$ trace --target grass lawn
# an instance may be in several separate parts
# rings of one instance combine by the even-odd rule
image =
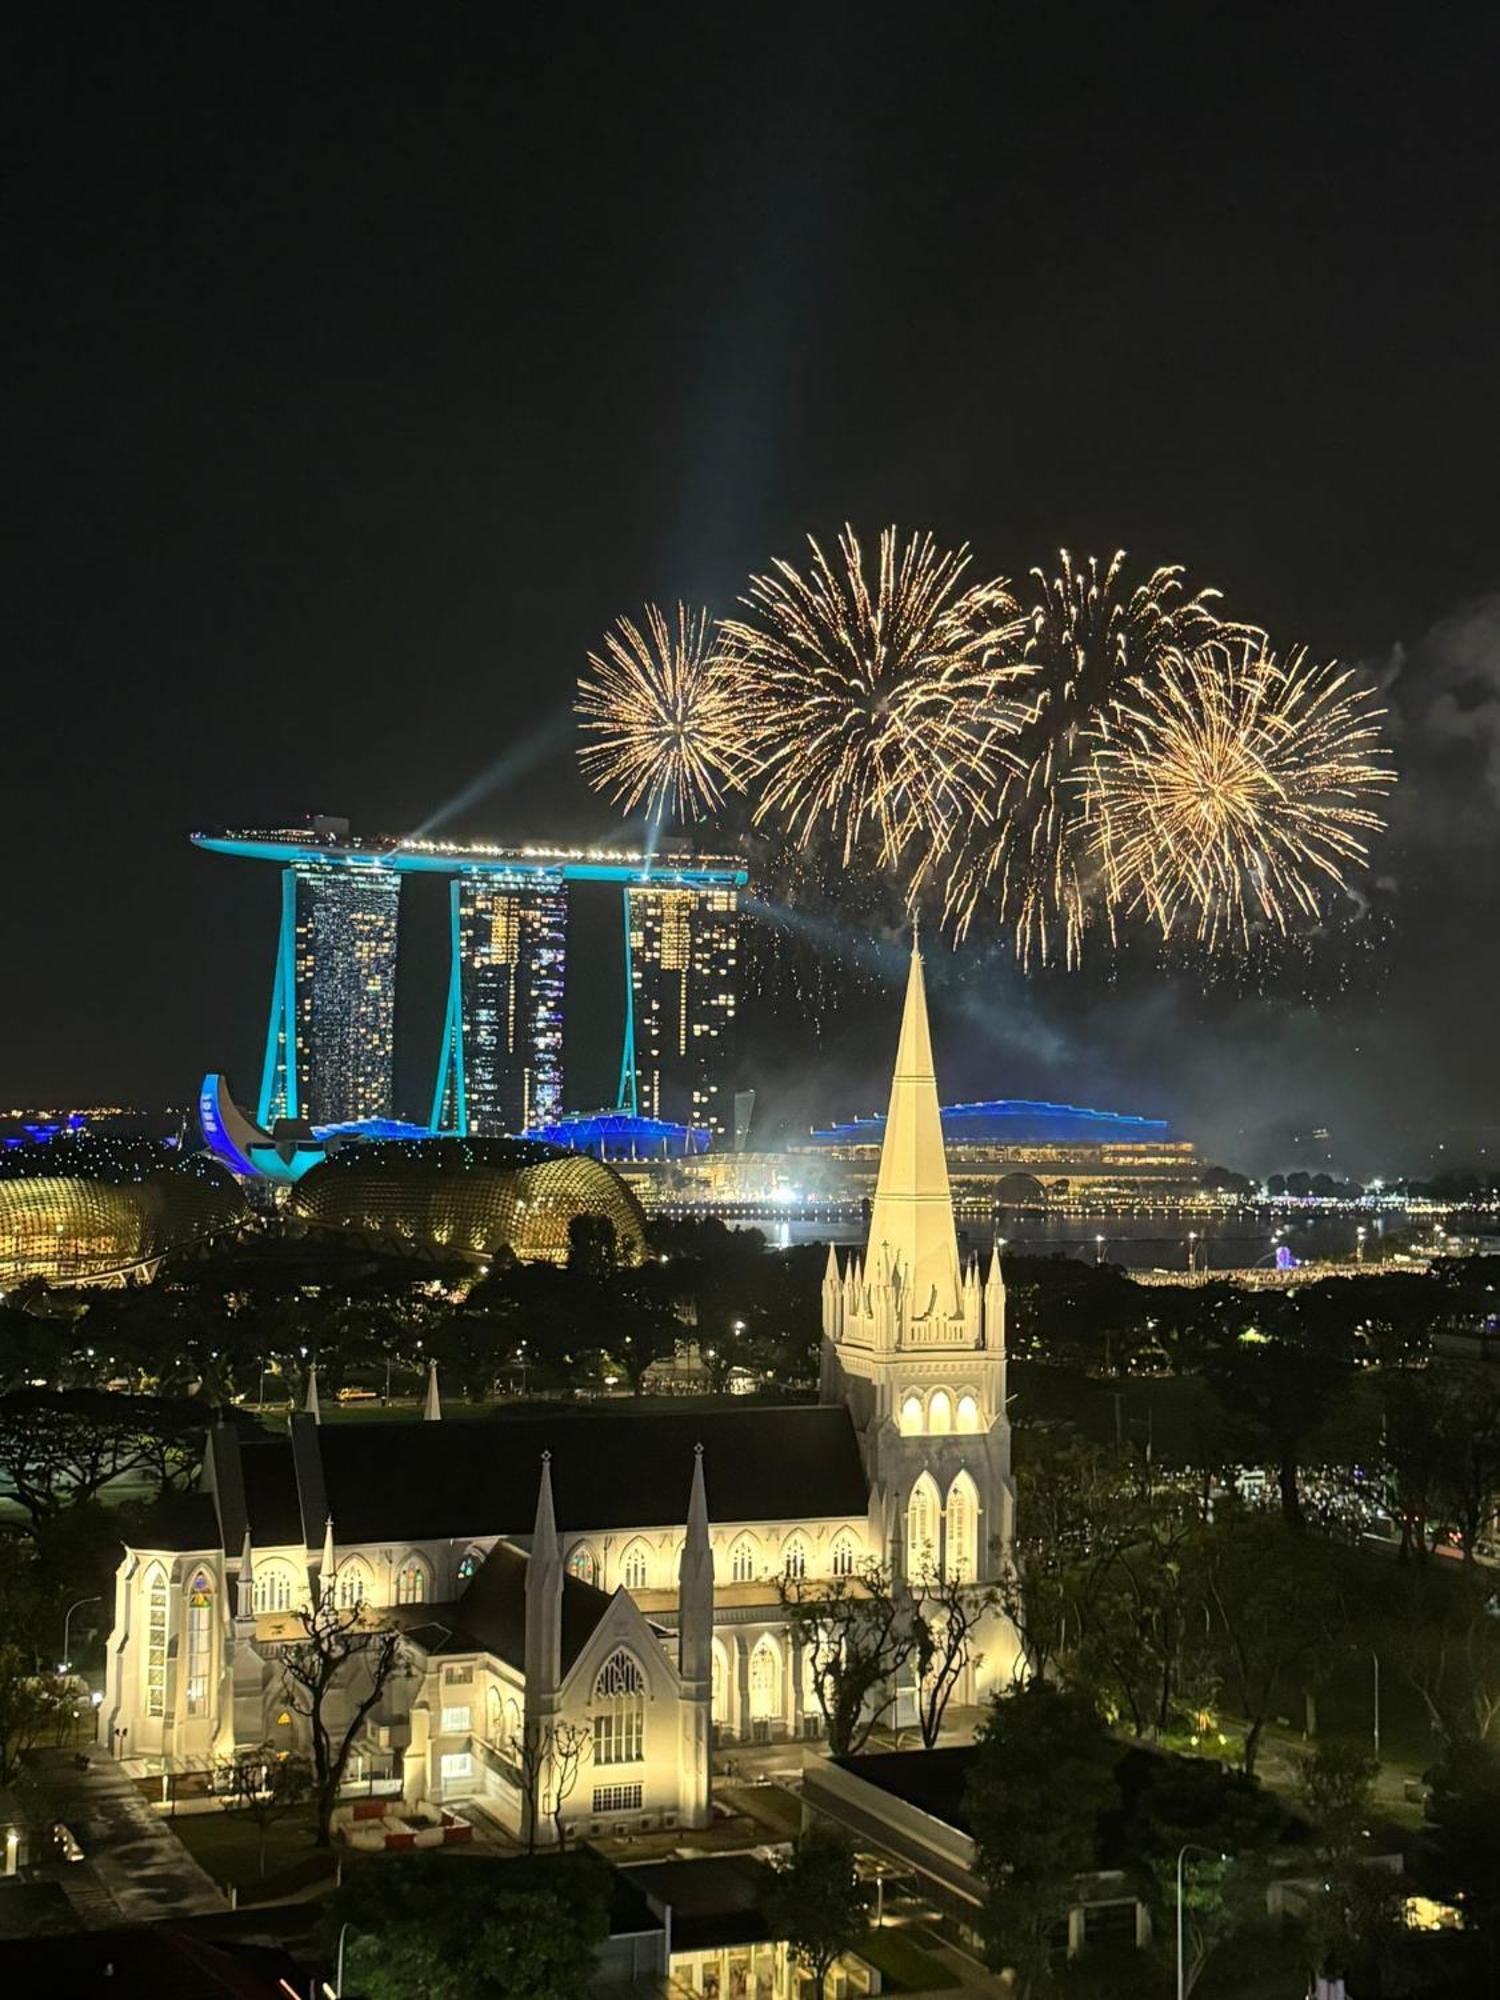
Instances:
[[[961,1981],[943,1962],[916,1944],[908,1932],[900,1928],[880,1927],[869,1931],[858,1947],[859,1954],[882,1973],[884,1991],[910,1993],[959,1988]]]
[[[233,1884],[241,1893],[253,1896],[262,1883],[258,1853],[258,1830],[247,1814],[218,1811],[198,1814],[181,1814],[168,1822],[185,1847],[214,1880],[225,1885]],[[309,1866],[309,1858],[316,1853],[313,1843],[315,1820],[309,1808],[288,1815],[267,1829],[265,1844],[265,1880],[268,1884],[287,1870]],[[336,1862],[328,1856],[327,1873],[332,1876]]]

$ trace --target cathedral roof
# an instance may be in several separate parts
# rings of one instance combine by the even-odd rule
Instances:
[[[491,1550],[460,1599],[453,1614],[453,1633],[440,1650],[452,1653],[483,1651],[524,1672],[528,1555],[504,1541]],[[563,1578],[561,1622],[561,1668],[566,1675],[609,1608],[610,1594],[569,1574]]]
[[[322,1494],[304,1495],[290,1439],[247,1439],[239,1444],[246,1520],[225,1520],[217,1533],[202,1509],[172,1528],[173,1537],[140,1546],[205,1548],[220,1540],[228,1555],[237,1555],[247,1522],[255,1548],[320,1543],[326,1511],[339,1544],[529,1535],[534,1522],[540,1454],[549,1450],[557,1519],[562,1532],[661,1527],[683,1522],[692,1484],[695,1446],[701,1444],[710,1521],[786,1521],[863,1516],[870,1494],[852,1419],[843,1406],[641,1410],[613,1405],[605,1409],[522,1407],[496,1417],[432,1422],[299,1423],[303,1482],[321,1473]]]

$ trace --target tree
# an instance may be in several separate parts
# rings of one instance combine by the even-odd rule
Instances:
[[[0,1471],[38,1532],[69,1507],[96,1497],[103,1487],[124,1474],[155,1464],[161,1471],[164,1440],[179,1443],[204,1429],[205,1414],[200,1406],[94,1390],[51,1391],[22,1389],[0,1396]]]
[[[936,1747],[948,1705],[967,1669],[983,1658],[975,1649],[974,1636],[981,1622],[1000,1603],[996,1590],[937,1575],[930,1567],[920,1578],[913,1595],[918,1681],[919,1724],[925,1749]]]
[[[591,1748],[591,1736],[587,1727],[566,1721],[543,1723],[534,1718],[527,1721],[511,1745],[520,1771],[524,1805],[524,1825],[528,1855],[536,1852],[539,1821],[547,1812],[553,1817],[559,1849],[567,1845],[563,1809],[577,1785],[585,1753]]]
[[[214,1789],[225,1799],[227,1808],[245,1815],[257,1829],[258,1874],[264,1877],[266,1841],[270,1828],[306,1802],[312,1787],[312,1773],[306,1758],[277,1752],[269,1742],[238,1750],[218,1762]]]
[[[388,1858],[381,1865],[350,1870],[327,1906],[326,1933],[331,1952],[343,1923],[349,1923],[345,1987],[375,2000],[583,2000],[598,1969],[593,1947],[607,1932],[608,1874],[591,1853],[494,1861],[475,1855],[456,1865],[450,1855],[421,1853]]]
[[[21,1757],[49,1734],[60,1729],[71,1714],[73,1698],[65,1680],[55,1675],[36,1673],[18,1646],[0,1643],[0,1788],[10,1784],[17,1774]]]
[[[1242,1429],[1246,1449],[1275,1466],[1283,1516],[1290,1529],[1301,1530],[1304,1524],[1298,1474],[1307,1443],[1326,1417],[1336,1394],[1353,1368],[1349,1344],[1324,1337],[1312,1339],[1298,1320],[1295,1304],[1258,1293],[1238,1335],[1219,1345],[1205,1366],[1208,1379],[1231,1421]]]
[[[1328,1738],[1300,1759],[1297,1792],[1310,1817],[1318,1837],[1320,1857],[1330,1866],[1348,1862],[1360,1848],[1369,1818],[1379,1766],[1363,1745]]]
[[[830,1752],[837,1757],[860,1750],[895,1702],[897,1676],[916,1651],[917,1635],[908,1607],[896,1597],[890,1572],[872,1559],[864,1564],[857,1576],[820,1579],[782,1576],[777,1579],[778,1593],[795,1646],[802,1651],[824,1721]]]
[[[853,1841],[842,1829],[821,1821],[809,1827],[796,1839],[791,1854],[779,1868],[765,1900],[765,1913],[774,1936],[785,1939],[795,1959],[812,1975],[816,1996],[822,1997],[829,1971],[842,1953],[856,1947],[868,1928],[869,1887],[858,1878]]]
[[[1036,1680],[995,1698],[976,1739],[977,1754],[968,1779],[966,1806],[975,1846],[977,1871],[987,1890],[984,1921],[994,1960],[1014,1968],[1020,1992],[1044,1993],[1050,1981],[1049,1933],[1070,1905],[1074,1877],[1097,1867],[1100,1819],[1119,1799],[1116,1770],[1121,1753],[1087,1695]]]
[[[352,1750],[369,1714],[377,1706],[392,1678],[406,1671],[405,1650],[399,1632],[373,1624],[362,1605],[338,1607],[329,1588],[314,1584],[314,1601],[294,1612],[304,1636],[285,1650],[282,1665],[289,1706],[309,1724],[316,1817],[316,1845],[331,1846],[331,1820]]]
[[[1463,1909],[1465,1928],[1478,1932],[1486,1941],[1493,1966],[1500,1954],[1500,1752],[1491,1744],[1452,1745],[1433,1772],[1426,1811],[1431,1833],[1430,1847],[1434,1870],[1433,1889]]]
[[[1253,1776],[1265,1724],[1284,1698],[1292,1674],[1311,1665],[1338,1627],[1340,1610],[1334,1562],[1327,1546],[1289,1532],[1282,1520],[1221,1501],[1211,1533],[1201,1545],[1204,1590],[1215,1619],[1228,1642],[1229,1692],[1235,1709],[1248,1725],[1242,1751],[1243,1770]]]

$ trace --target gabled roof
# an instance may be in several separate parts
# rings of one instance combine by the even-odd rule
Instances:
[[[638,1410],[527,1407],[487,1418],[419,1422],[297,1423],[300,1466],[289,1437],[237,1439],[244,1508],[255,1549],[321,1544],[324,1515],[331,1513],[339,1546],[496,1536],[529,1538],[534,1520],[541,1453],[549,1451],[557,1520],[562,1532],[664,1527],[684,1522],[692,1486],[695,1445],[703,1444],[709,1520],[718,1522],[791,1521],[864,1516],[870,1494],[852,1420],[844,1406]],[[157,1541],[133,1534],[132,1545],[182,1549],[220,1546],[232,1557],[239,1553],[244,1531],[222,1508],[216,1525],[207,1495],[196,1495],[194,1508],[164,1518]]]
[[[439,1650],[452,1653],[485,1651],[518,1671],[524,1671],[528,1554],[501,1541],[493,1547],[460,1599],[453,1615],[454,1633]],[[563,1577],[561,1628],[561,1669],[566,1676],[611,1605],[611,1596],[577,1577]]]
[[[499,1534],[528,1537],[534,1519],[540,1454],[549,1450],[557,1519],[562,1531],[666,1526],[686,1519],[696,1445],[702,1443],[711,1521],[797,1520],[865,1514],[868,1487],[851,1418],[843,1407],[789,1407],[768,1410],[648,1411],[526,1410],[491,1419],[415,1423],[323,1425],[318,1436],[329,1505],[339,1543]]]

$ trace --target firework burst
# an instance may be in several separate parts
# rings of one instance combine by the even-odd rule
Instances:
[[[1395,777],[1380,739],[1381,709],[1343,666],[1311,664],[1304,649],[1279,658],[1259,640],[1236,636],[1163,656],[1150,677],[1134,677],[1091,729],[1087,759],[1070,784],[1091,853],[1105,879],[1111,904],[1123,915],[1148,917],[1165,937],[1186,933],[1210,950],[1227,941],[1247,943],[1258,926],[1284,934],[1296,919],[1317,919],[1320,891],[1344,888],[1350,871],[1367,863],[1367,838],[1385,825],[1373,803]]]
[[[718,658],[708,611],[690,611],[679,603],[674,622],[657,605],[646,606],[641,624],[622,616],[604,637],[601,651],[588,654],[591,673],[580,677],[575,707],[589,740],[577,754],[586,779],[629,813],[644,801],[650,818],[660,820],[670,806],[683,818],[714,812],[743,781],[742,727],[733,684]]]
[[[872,575],[853,531],[846,527],[831,557],[810,537],[811,561],[805,572],[779,559],[770,575],[752,577],[741,615],[722,621],[720,639],[748,725],[757,799],[753,817],[799,845],[830,834],[847,864],[864,838],[873,834],[881,866],[901,873],[912,897],[966,818],[984,815],[1010,763],[1009,743],[1030,711],[1024,692],[1030,674],[1020,656],[1024,630],[1016,600],[1003,580],[965,584],[969,550],[943,551],[926,533],[903,539],[893,526],[882,533]]]
[[[1033,711],[1018,740],[1015,760],[984,815],[973,815],[946,882],[945,919],[961,938],[984,906],[992,907],[1012,931],[1019,961],[1079,963],[1086,926],[1097,916],[1110,921],[1111,907],[1090,856],[1080,801],[1073,783],[1090,723],[1102,711],[1113,690],[1134,675],[1150,675],[1167,650],[1193,645],[1223,628],[1212,607],[1218,594],[1207,589],[1188,596],[1180,567],[1161,567],[1132,587],[1126,577],[1123,550],[1104,563],[1094,556],[1078,561],[1063,549],[1055,573],[1033,569],[1034,597],[1026,619],[1024,659],[1035,675]]]

